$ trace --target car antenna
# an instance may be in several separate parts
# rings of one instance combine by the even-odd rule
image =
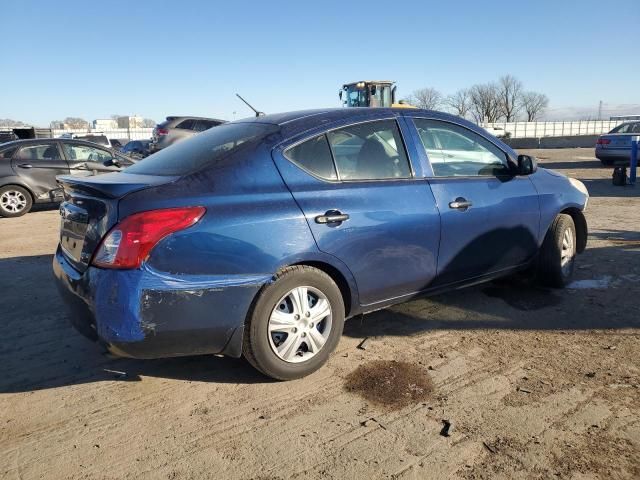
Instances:
[[[264,114],[266,113],[257,110],[250,104],[241,96],[237,93],[236,92],[236,96],[242,101],[250,108],[255,112],[256,116],[257,117],[266,115]]]

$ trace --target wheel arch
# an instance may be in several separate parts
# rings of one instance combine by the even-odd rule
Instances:
[[[358,308],[357,292],[355,292],[352,283],[346,277],[341,270],[327,262],[318,260],[310,260],[306,261],[300,261],[291,265],[304,265],[312,267],[322,271],[331,277],[338,287],[342,295],[345,308],[345,319],[358,313]]]
[[[573,207],[569,207],[558,213],[570,215],[574,223],[576,230],[576,249],[577,253],[581,253],[585,250],[587,242],[588,232],[588,228],[587,224],[586,219],[583,213],[579,208]]]

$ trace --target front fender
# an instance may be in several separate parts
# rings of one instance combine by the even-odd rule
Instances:
[[[586,247],[587,227],[586,220],[583,213],[589,197],[573,186],[567,177],[555,171],[539,168],[537,172],[529,177],[538,191],[540,210],[540,227],[538,240],[541,245],[550,226],[557,215],[564,212],[570,214],[574,220],[579,237],[577,248],[580,253]]]

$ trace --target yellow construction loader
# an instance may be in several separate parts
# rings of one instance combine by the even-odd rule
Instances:
[[[382,80],[367,80],[344,84],[339,91],[339,97],[345,107],[383,107],[406,108],[416,108],[401,101],[396,102],[396,87],[394,81]]]

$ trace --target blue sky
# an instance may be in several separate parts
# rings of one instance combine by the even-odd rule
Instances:
[[[190,114],[234,119],[251,113],[234,95],[237,91],[266,113],[315,107],[339,106],[336,92],[343,82],[371,78],[397,80],[400,97],[426,85],[447,93],[509,73],[522,80],[526,88],[546,93],[551,101],[549,117],[578,109],[596,110],[599,99],[605,101],[605,111],[640,104],[638,38],[640,7],[639,0],[597,1],[502,1],[480,0],[352,2],[336,1],[162,1],[61,1],[7,1],[2,7],[3,50],[0,77],[0,116],[42,125],[67,116],[78,116],[90,120],[116,114],[138,114],[158,121],[171,114]]]

